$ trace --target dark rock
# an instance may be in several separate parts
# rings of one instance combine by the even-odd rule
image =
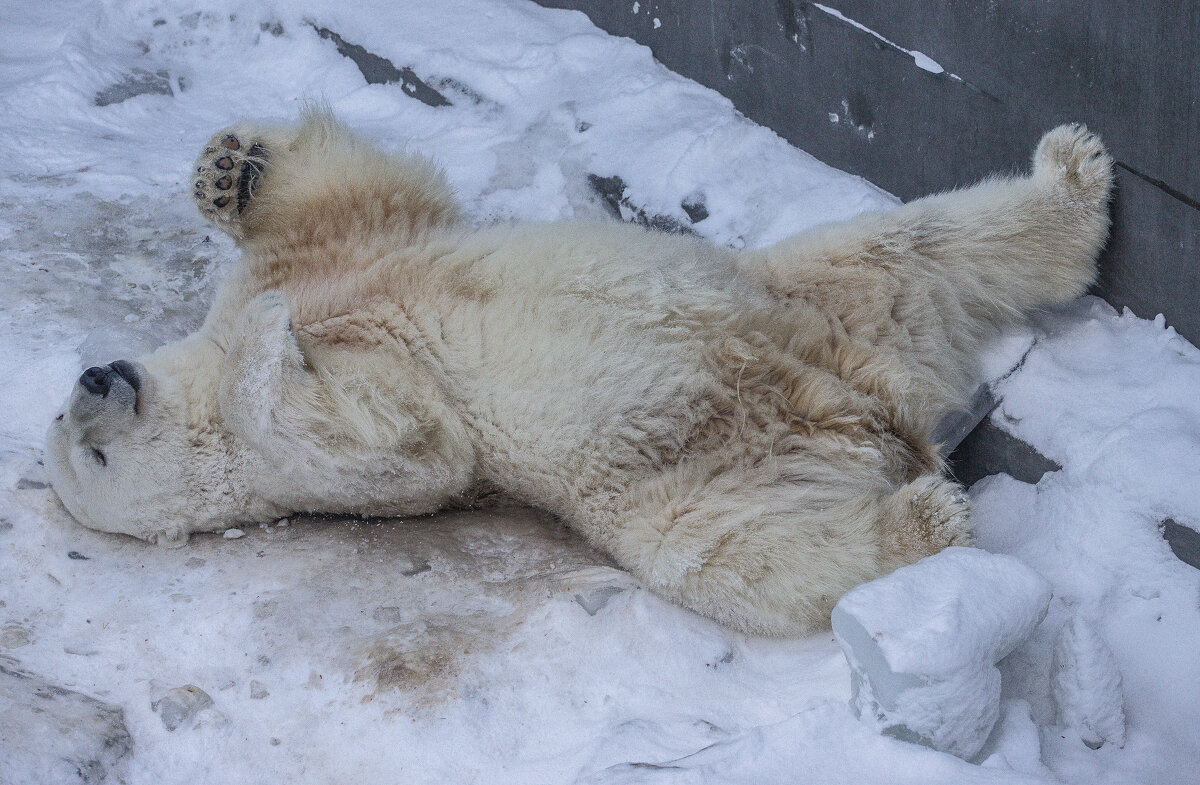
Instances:
[[[169,73],[164,69],[160,69],[154,72],[150,72],[140,68],[136,68],[121,81],[98,92],[94,98],[94,104],[99,107],[119,103],[140,95],[150,94],[173,95]]]
[[[1047,473],[1061,470],[1062,466],[1055,461],[1039,453],[1034,447],[1004,431],[992,423],[990,419],[984,419],[967,436],[950,455],[947,460],[952,474],[957,481],[968,487],[984,477],[999,473],[1004,473],[1023,482],[1035,484]]]
[[[709,216],[703,193],[696,193],[685,197],[680,206],[693,224],[699,223]]]
[[[1200,533],[1194,529],[1180,524],[1171,518],[1167,518],[1161,523],[1162,533],[1164,538],[1177,558],[1193,567],[1200,569]]]
[[[650,214],[644,209],[634,204],[626,195],[627,185],[620,176],[603,177],[590,173],[587,177],[589,185],[600,198],[612,216],[623,221],[670,233],[689,234],[695,233],[692,229],[673,217],[659,214]]]
[[[405,93],[432,107],[448,106],[452,103],[442,94],[417,77],[410,67],[398,68],[388,59],[373,53],[359,45],[348,42],[334,31],[312,24],[313,28],[322,39],[332,41],[340,54],[354,62],[368,84],[400,84]]]

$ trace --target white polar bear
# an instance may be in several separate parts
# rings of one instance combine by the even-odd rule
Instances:
[[[767,249],[741,252],[626,225],[571,222],[473,228],[464,223],[440,173],[422,160],[383,154],[346,130],[325,112],[311,112],[296,127],[239,126],[216,135],[198,159],[193,193],[203,213],[239,241],[244,255],[197,333],[137,361],[86,370],[48,434],[47,463],[54,487],[68,510],[85,526],[164,543],[184,543],[188,534],[310,511],[391,516],[433,512],[486,484],[556,514],[659,595],[746,632],[790,636],[827,626],[832,604],[850,587],[970,537],[968,505],[959,487],[943,478],[930,429],[966,396],[976,345],[993,326],[1038,306],[1077,297],[1094,278],[1096,254],[1106,239],[1112,162],[1098,139],[1079,126],[1057,128],[1041,140],[1030,177],[995,180],[802,233]]]

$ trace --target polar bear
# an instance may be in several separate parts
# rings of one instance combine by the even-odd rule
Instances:
[[[1062,126],[1041,139],[1029,177],[1003,178],[807,231],[762,250],[738,251],[624,224],[571,222],[473,227],[465,222],[441,174],[424,159],[381,153],[323,111],[311,111],[292,127],[244,124],[220,132],[204,147],[195,169],[193,195],[203,214],[238,241],[243,255],[198,332],[137,361],[121,360],[85,371],[49,430],[46,466],[63,505],[86,527],[180,545],[190,534],[307,512],[402,516],[433,512],[486,485],[555,514],[657,594],[747,633],[790,637],[828,626],[830,607],[848,588],[951,545],[969,542],[969,508],[961,489],[943,476],[931,429],[966,398],[976,346],[992,328],[1031,309],[1077,297],[1094,280],[1095,259],[1107,236],[1112,163],[1099,140],[1080,126]]]

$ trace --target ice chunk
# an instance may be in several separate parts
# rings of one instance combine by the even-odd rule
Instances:
[[[200,712],[213,706],[213,700],[205,691],[193,685],[186,685],[170,690],[151,705],[152,710],[158,712],[165,728],[170,732],[182,727],[191,727]]]
[[[1052,591],[1046,580],[1014,558],[971,548],[954,547],[851,590],[839,601],[832,614],[833,630],[852,669],[852,707],[861,719],[889,735],[969,759],[980,750],[999,714],[1000,676],[995,664],[1027,638],[1046,614]]]
[[[1091,624],[1076,615],[1063,626],[1056,639],[1052,653],[1050,677],[1050,689],[1059,724],[1073,729],[1090,749],[1097,749],[1107,742],[1123,748],[1126,734],[1121,677],[1114,656],[1104,640]]]

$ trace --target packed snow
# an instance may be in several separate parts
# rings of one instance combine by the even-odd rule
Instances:
[[[1125,723],[1120,672],[1114,657],[1103,638],[1091,624],[1077,616],[1067,621],[1059,631],[1052,653],[1050,672],[1051,693],[1059,724],[1073,730],[1089,748],[1097,749],[1107,743],[1125,746]]]
[[[582,15],[510,0],[436,0],[286,3],[280,2],[83,1],[0,6],[0,359],[6,412],[0,438],[0,782],[175,782],[643,783],[1185,783],[1200,769],[1200,572],[1176,559],[1159,532],[1163,521],[1200,527],[1200,352],[1159,320],[1149,322],[1090,299],[1038,318],[1001,339],[984,367],[996,377],[994,423],[1063,465],[1033,486],[998,474],[972,488],[980,548],[1017,559],[1054,587],[1047,618],[1003,662],[1000,714],[982,750],[969,761],[879,734],[851,711],[851,671],[830,631],[797,641],[748,638],[658,600],[547,516],[530,510],[467,511],[402,522],[294,519],[194,538],[178,551],[80,528],[57,503],[39,462],[43,432],[83,367],[144,352],[196,328],[236,249],[195,214],[187,190],[191,161],[211,132],[242,117],[293,118],[305,102],[321,101],[387,149],[420,151],[441,163],[474,221],[610,216],[692,231],[729,246],[758,247],[810,226],[896,203],[871,184],[828,168],[741,117],[725,99],[658,66],[644,47],[601,33]]]

